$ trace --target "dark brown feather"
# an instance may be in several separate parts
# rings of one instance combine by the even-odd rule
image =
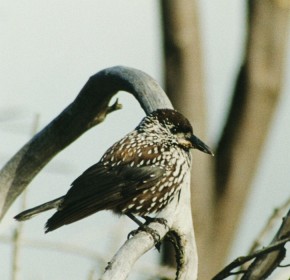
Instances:
[[[127,165],[119,166],[112,168],[107,167],[101,164],[96,164],[86,171],[72,183],[72,187],[64,197],[63,201],[59,209],[46,223],[46,233],[67,224],[74,222],[102,210],[113,210],[120,213],[119,206],[125,204],[134,197],[141,194],[142,190],[149,188],[156,183],[164,173],[164,170],[158,167],[147,166],[143,167],[132,167]],[[150,176],[154,173],[154,177]]]

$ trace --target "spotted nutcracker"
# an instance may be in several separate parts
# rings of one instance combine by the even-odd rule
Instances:
[[[19,221],[24,221],[39,213],[55,208],[57,212],[46,222],[46,232],[54,230],[64,225],[75,222],[101,210],[112,210],[116,213],[126,215],[136,221],[135,215],[143,217],[161,210],[181,191],[182,181],[189,170],[191,158],[190,153],[191,148],[198,149],[203,152],[213,155],[209,147],[196,137],[193,133],[192,127],[187,119],[177,111],[169,109],[158,109],[144,118],[136,128],[122,139],[109,148],[98,163],[89,168],[73,182],[71,187],[65,195],[53,200],[18,214],[15,219]]]

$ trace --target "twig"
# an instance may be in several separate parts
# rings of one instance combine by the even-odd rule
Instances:
[[[278,231],[270,244],[270,245],[247,256],[241,257],[238,258],[225,267],[222,271],[215,276],[212,280],[219,280],[224,279],[231,275],[233,275],[232,270],[255,258],[254,262],[252,263],[246,271],[242,270],[244,274],[242,278],[243,280],[254,279],[264,279],[272,273],[272,272],[281,262],[284,259],[286,251],[284,247],[286,242],[290,241],[290,209],[287,214],[283,219],[283,221]]]
[[[99,124],[104,121],[107,115],[115,111],[122,109],[122,104],[118,103],[118,97],[115,102],[110,106],[108,106],[103,110],[102,114],[99,114],[92,122],[88,124],[89,129],[90,128],[94,126]]]
[[[250,255],[260,247],[262,243],[263,245],[263,241],[272,229],[279,219],[281,219],[285,213],[290,207],[290,198],[288,198],[280,207],[275,209],[268,221],[258,235],[258,236],[251,247],[248,254]]]
[[[232,272],[232,270],[255,258],[262,256],[281,248],[286,243],[290,241],[290,236],[286,238],[281,240],[277,242],[255,252],[250,255],[238,257],[228,265],[221,271],[215,276],[211,279],[214,280],[219,280],[224,279],[232,275],[239,273],[244,273],[245,271],[244,270],[239,272]]]
[[[278,267],[284,258],[286,253],[286,250],[282,244],[278,251],[277,250],[264,255],[258,256],[250,266],[246,273],[244,275],[242,279],[244,280],[255,279],[266,279],[274,270],[274,269]],[[283,219],[283,221],[278,231],[269,245],[275,244],[284,239],[290,237],[290,209],[287,214]]]
[[[263,240],[265,240],[267,235],[268,235],[278,221],[278,220],[282,218],[285,213],[290,206],[290,197],[286,202],[279,207],[274,210],[271,216],[267,222],[258,235],[256,239],[253,243],[248,253],[248,255],[249,255],[256,251],[261,247],[264,242]],[[241,269],[243,270],[247,270],[250,264],[246,263],[242,265]]]
[[[21,241],[22,237],[22,233],[24,224],[22,223],[18,223],[13,233],[12,252],[11,280],[17,280],[19,279],[20,257]],[[34,136],[36,133],[39,126],[39,122],[40,116],[39,114],[36,114],[33,120],[30,136]],[[26,207],[27,190],[26,192],[25,190],[21,199],[21,205],[20,210],[23,211]]]
[[[22,238],[21,243],[22,246],[25,246],[41,250],[45,249],[46,250],[50,250],[59,252],[60,251],[67,254],[71,254],[91,260],[96,261],[94,262],[103,263],[103,265],[106,261],[105,257],[100,254],[99,254],[93,250],[86,248],[73,244],[67,244],[60,242],[54,242],[38,240],[32,239]],[[12,239],[8,237],[2,236],[0,239],[1,242],[10,244],[13,240]]]

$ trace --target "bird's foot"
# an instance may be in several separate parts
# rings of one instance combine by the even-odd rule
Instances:
[[[137,229],[132,231],[128,234],[127,239],[128,239],[134,236],[138,233],[143,231],[149,233],[152,237],[153,238],[156,249],[160,252],[161,240],[161,238],[158,232],[155,230],[151,228],[145,224],[144,224]]]
[[[147,225],[151,223],[152,222],[160,223],[160,224],[164,225],[165,228],[169,229],[168,223],[166,219],[164,218],[153,218],[149,216],[145,216],[141,217],[144,218],[146,222],[145,221],[145,225]]]

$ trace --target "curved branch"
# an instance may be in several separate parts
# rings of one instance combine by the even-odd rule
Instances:
[[[120,280],[127,279],[129,273],[134,263],[144,254],[151,249],[154,245],[154,240],[151,234],[145,231],[141,231],[126,241],[123,245],[114,256],[107,266],[101,280]],[[174,204],[176,207],[176,198],[174,202],[170,204],[170,207],[166,207],[157,217],[166,217],[168,227],[172,227],[175,209]],[[169,229],[165,226],[156,222],[151,222],[148,226],[159,234],[161,240],[163,239]]]
[[[119,91],[126,91],[134,95],[144,110],[147,114],[159,108],[172,108],[171,103],[162,89],[155,80],[145,73],[136,69],[120,66],[105,69],[92,76],[85,85],[75,100],[58,116],[41,131],[32,138],[4,167],[0,172],[0,217],[3,217],[6,212],[14,201],[30,182],[47,163],[59,152],[66,147],[94,125],[104,120],[108,111],[108,105],[111,98]]]
[[[2,217],[16,198],[44,166],[59,152],[79,137],[83,133],[95,125],[103,121],[112,108],[108,107],[109,102],[113,95],[122,90],[133,94],[147,114],[159,108],[172,108],[170,101],[156,81],[142,71],[127,67],[117,66],[100,71],[89,79],[75,100],[57,117],[27,143],[4,167],[0,172],[0,212]],[[196,279],[197,273],[197,256],[193,230],[190,203],[190,172],[186,177],[180,197],[177,197],[158,215],[168,221],[169,228],[178,234],[180,251],[178,255],[183,257],[179,262],[178,279]],[[104,274],[103,279],[125,279],[136,259],[155,245],[150,234],[146,233],[139,233],[133,238],[127,241],[110,263],[109,267]],[[149,225],[163,238],[168,230],[156,222]],[[120,270],[125,271],[120,274]],[[125,278],[120,278],[123,274]]]

